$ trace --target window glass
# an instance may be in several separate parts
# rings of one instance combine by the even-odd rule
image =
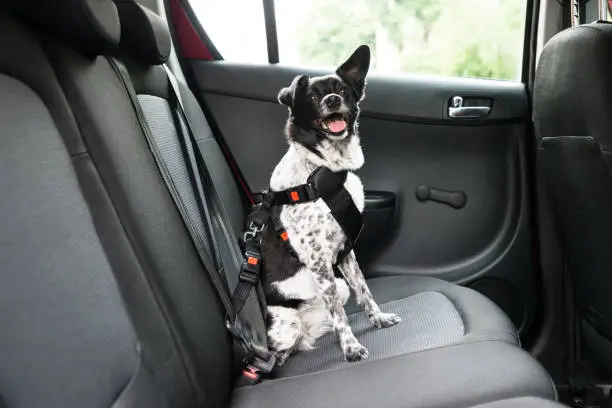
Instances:
[[[262,0],[191,0],[190,5],[205,31],[225,60],[238,62],[267,63],[267,45]]]
[[[280,63],[299,66],[333,67],[345,60],[359,44],[368,44],[373,51],[372,70],[380,72],[429,74],[449,76],[464,76],[515,80],[520,79],[527,0],[275,0],[275,7]],[[225,59],[230,60],[259,62],[267,60],[262,1],[250,0],[249,16],[236,7],[249,1],[233,1],[193,0],[194,4],[202,2],[200,15],[211,14],[208,19],[202,17],[202,24]],[[239,39],[230,40],[226,37],[248,38],[248,47]],[[239,12],[243,16],[239,19],[234,15]],[[256,56],[255,48],[263,54]],[[206,20],[214,20],[209,27]]]

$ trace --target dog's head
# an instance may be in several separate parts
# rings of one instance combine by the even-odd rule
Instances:
[[[337,69],[335,75],[317,77],[297,76],[288,87],[282,89],[278,95],[278,101],[282,104],[288,106],[290,111],[287,127],[287,137],[291,140],[301,143],[310,150],[316,152],[319,144],[326,139],[332,142],[346,139],[358,134],[356,124],[359,114],[359,103],[365,96],[366,77],[370,62],[370,51],[368,46],[362,45]]]

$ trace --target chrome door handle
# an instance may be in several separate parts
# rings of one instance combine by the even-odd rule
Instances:
[[[449,117],[454,118],[481,118],[485,117],[489,114],[491,110],[491,106],[464,106],[463,104],[464,102],[462,96],[454,96],[451,100],[450,105],[448,109],[448,113]]]

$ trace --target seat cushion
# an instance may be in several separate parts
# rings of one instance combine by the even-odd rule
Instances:
[[[522,397],[520,398],[514,398],[501,400],[487,403],[472,407],[474,408],[566,408],[567,406],[554,401],[544,399],[535,397]]]
[[[406,276],[398,276],[369,279],[368,284],[375,298],[379,304],[384,304],[398,300],[405,300],[411,297],[424,292],[436,292],[444,296],[453,306],[456,311],[461,317],[465,330],[460,342],[465,342],[487,340],[498,340],[519,345],[520,341],[515,326],[505,313],[491,300],[477,291],[442,280],[430,277],[404,275]],[[347,309],[351,314],[360,310],[352,298],[347,305]]]
[[[551,399],[556,397],[554,387],[548,374],[528,353],[512,344],[495,341],[485,341],[438,348],[375,361],[353,364],[340,368],[288,378],[266,381],[258,385],[238,388],[233,395],[232,408],[278,407],[309,408],[337,408],[382,407],[389,408],[466,407],[516,397],[530,396]]]
[[[376,329],[369,321],[366,314],[355,303],[354,299],[350,299],[346,307],[351,326],[358,339],[369,351],[369,361],[446,346],[472,342],[496,340],[518,345],[518,336],[512,324],[505,314],[490,300],[476,291],[434,278],[415,276],[399,276],[372,279],[368,281],[371,290],[383,311],[398,313],[403,319],[399,325],[384,329]],[[341,350],[337,343],[335,333],[329,333],[318,340],[315,351],[295,353],[286,364],[275,371],[276,378],[292,376],[318,371],[355,365],[344,360]]]

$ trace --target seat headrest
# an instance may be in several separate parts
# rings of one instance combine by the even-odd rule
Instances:
[[[168,26],[162,18],[149,9],[135,2],[135,0],[115,0],[116,5],[119,13],[121,24],[121,35],[120,48],[122,52],[130,56],[147,65],[159,65],[164,63],[168,60],[171,50],[171,38]]]
[[[10,6],[23,20],[41,30],[48,33],[79,52],[91,56],[113,53],[117,50],[121,33],[119,16],[115,5],[112,0],[9,0]]]
[[[538,141],[545,137],[564,136],[590,136],[596,138],[601,147],[606,150],[612,150],[612,24],[597,22],[568,29],[556,35],[546,44],[541,53],[536,72],[533,94],[534,98],[533,110]]]

